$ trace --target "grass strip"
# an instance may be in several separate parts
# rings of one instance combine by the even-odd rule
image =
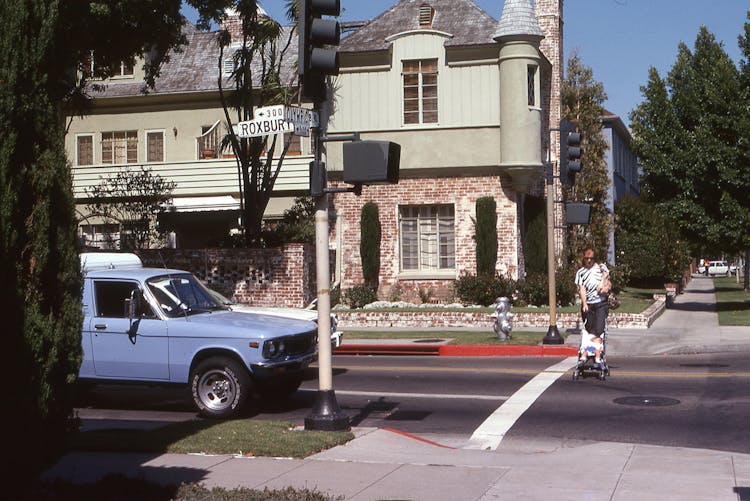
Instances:
[[[130,452],[184,453],[232,454],[252,456],[287,457],[301,458],[352,440],[355,436],[349,432],[310,431],[295,429],[295,425],[283,422],[242,419],[227,421],[194,420],[170,424],[151,430],[117,429],[103,429],[77,433],[71,437],[69,448],[76,450]]]
[[[719,320],[719,324],[723,326],[750,326],[750,293],[744,291],[742,281],[738,285],[736,277],[718,277],[713,279],[717,303],[717,309]]]
[[[437,340],[452,339],[449,344],[456,345],[539,345],[547,332],[516,331],[511,333],[513,339],[501,341],[495,333],[488,329],[488,331],[455,331],[449,330],[417,331],[386,331],[346,330],[346,337],[348,343],[356,343],[356,339],[414,339]],[[560,334],[565,337],[565,333]]]

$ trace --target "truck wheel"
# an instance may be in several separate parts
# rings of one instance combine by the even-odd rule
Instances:
[[[205,417],[219,419],[231,417],[241,410],[250,393],[251,381],[246,369],[231,358],[219,357],[213,357],[200,362],[191,373],[191,390],[194,403],[200,414]]]

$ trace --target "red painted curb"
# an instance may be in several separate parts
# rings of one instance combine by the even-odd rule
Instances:
[[[572,346],[528,345],[518,345],[500,346],[488,345],[484,346],[474,345],[446,345],[439,348],[439,352],[440,356],[573,356],[578,354],[578,349]]]
[[[344,344],[334,350],[334,354],[341,355],[415,355],[438,356],[565,356],[574,356],[578,354],[577,347],[557,345],[445,345],[365,344]]]

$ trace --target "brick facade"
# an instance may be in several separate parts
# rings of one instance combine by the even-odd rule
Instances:
[[[563,17],[563,0],[536,0],[534,4],[535,12],[539,25],[545,35],[540,44],[540,49],[551,64],[551,71],[550,78],[543,83],[543,107],[546,112],[544,116],[545,122],[542,128],[544,136],[541,143],[546,144],[549,140],[550,155],[555,167],[555,175],[559,177],[559,132],[553,131],[548,132],[550,128],[557,128],[562,115],[562,84],[564,76]],[[564,231],[558,228],[555,232],[556,254],[562,256],[564,241]],[[555,212],[555,226],[560,227],[564,225],[564,212],[558,205]],[[562,191],[558,177],[554,182],[555,199],[562,200]]]
[[[305,244],[288,244],[282,247],[262,249],[177,249],[143,250],[137,251],[146,266],[165,267],[190,271],[210,287],[238,302],[255,306],[305,307],[316,297],[315,280],[315,254],[313,246]]]
[[[419,302],[419,289],[429,290],[434,298],[445,301],[452,298],[454,279],[462,273],[476,273],[476,246],[474,240],[474,223],[476,216],[476,200],[481,197],[492,196],[496,202],[498,214],[498,251],[497,272],[517,277],[519,258],[517,244],[518,238],[517,193],[510,188],[510,178],[504,175],[492,176],[456,177],[436,177],[412,179],[401,179],[397,185],[364,187],[361,197],[347,194],[337,196],[334,204],[338,217],[337,231],[343,231],[341,240],[342,271],[342,291],[363,282],[360,253],[360,221],[362,205],[372,200],[378,204],[381,227],[381,261],[379,298],[390,299],[397,288],[401,290],[401,300]],[[454,205],[455,227],[455,274],[450,278],[430,278],[428,273],[423,278],[405,278],[402,272],[399,253],[399,206],[449,204]]]

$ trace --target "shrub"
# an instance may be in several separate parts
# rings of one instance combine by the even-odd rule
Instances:
[[[457,279],[454,285],[455,294],[459,301],[465,304],[492,305],[497,297],[512,297],[515,291],[516,285],[515,281],[508,277],[504,277],[498,274],[492,275],[478,275],[464,274]]]
[[[366,284],[359,284],[345,291],[343,295],[342,302],[353,309],[359,309],[377,300],[377,290],[374,288]]]
[[[430,288],[426,288],[424,289],[420,287],[418,290],[418,294],[422,303],[424,304],[429,302],[432,297],[434,293],[434,291]]]
[[[498,244],[497,225],[497,214],[496,203],[493,197],[482,197],[476,200],[476,232],[475,236],[476,246],[476,263],[478,275],[493,275],[495,272],[495,266],[497,259]]]
[[[622,277],[628,281],[619,285],[661,286],[665,281],[679,281],[689,262],[688,251],[685,243],[681,243],[678,232],[678,225],[661,209],[639,198],[629,196],[619,199],[615,206],[616,219],[615,242],[618,266],[622,268]]]
[[[376,288],[379,280],[380,262],[381,226],[380,226],[378,206],[373,202],[369,202],[363,205],[361,212],[361,231],[360,252],[364,282],[371,287]]]
[[[391,287],[389,299],[392,302],[396,302],[401,301],[403,293],[403,288],[401,284],[397,282],[396,284]]]
[[[518,296],[521,303],[530,305],[541,306],[549,305],[549,285],[547,273],[542,273],[537,272],[527,274],[526,278],[518,283]],[[558,305],[568,305],[574,303],[577,293],[574,281],[575,272],[570,268],[561,268],[556,271],[555,285],[556,301]]]

